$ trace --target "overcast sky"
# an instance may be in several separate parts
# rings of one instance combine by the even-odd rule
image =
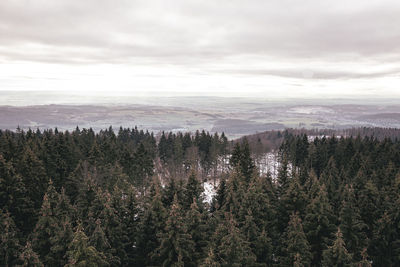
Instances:
[[[400,97],[400,0],[339,1],[322,0],[261,0],[257,1],[229,0],[200,1],[182,0],[79,0],[0,0],[0,90],[45,90],[69,92],[78,94],[161,95],[194,95],[280,97]]]

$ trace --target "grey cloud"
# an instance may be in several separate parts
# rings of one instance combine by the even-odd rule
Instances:
[[[21,0],[21,1],[0,1],[0,58],[11,60],[27,60],[43,62],[89,63],[129,63],[138,58],[147,59],[155,64],[166,62],[170,64],[194,64],[198,62],[210,61],[219,62],[225,58],[234,55],[267,56],[285,60],[289,58],[312,59],[322,59],[330,61],[344,60],[350,58],[356,59],[369,57],[389,60],[400,53],[400,15],[400,3],[396,1],[346,1],[347,8],[336,1],[323,1],[311,0],[299,2],[291,0],[275,1],[241,1],[235,0],[207,1],[146,1],[142,0],[130,1],[126,0],[114,1],[69,1]],[[26,44],[39,44],[45,47],[31,50],[23,49]]]
[[[338,71],[319,69],[308,69],[290,68],[285,69],[241,69],[225,70],[221,70],[221,72],[226,73],[238,75],[253,75],[258,76],[263,75],[272,76],[276,76],[288,78],[305,79],[319,79],[323,80],[344,79],[354,79],[377,78],[390,76],[395,75],[400,75],[400,68],[393,68],[388,70],[382,71],[368,72],[346,71]]]

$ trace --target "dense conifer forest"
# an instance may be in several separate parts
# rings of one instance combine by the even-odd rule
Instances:
[[[345,134],[334,131],[327,133],[290,130],[267,133],[233,142],[228,140],[224,134],[210,134],[204,131],[193,133],[162,133],[156,136],[143,130],[121,128],[117,132],[110,128],[96,133],[89,128],[63,132],[56,130],[0,131],[0,266],[257,266],[400,266],[400,146],[399,131],[394,129],[358,129]],[[275,150],[279,156],[279,169],[277,173],[260,174],[254,159],[256,155]],[[216,193],[211,202],[205,202],[203,181],[212,181],[216,186]]]

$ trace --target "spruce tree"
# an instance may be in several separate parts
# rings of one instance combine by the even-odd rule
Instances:
[[[74,234],[73,240],[71,242],[68,247],[68,250],[66,254],[68,259],[68,264],[65,265],[66,267],[81,266],[95,267],[100,266],[109,266],[103,253],[97,251],[95,247],[89,245],[89,238],[85,234],[81,225],[79,224]]]
[[[0,261],[2,265],[7,267],[9,266],[13,266],[17,263],[16,261],[18,258],[19,252],[21,248],[19,243],[18,234],[18,230],[15,225],[15,224],[8,211],[2,210],[0,216],[1,214],[0,221]]]
[[[118,260],[113,258],[115,257],[110,253],[111,251],[111,247],[101,225],[101,223],[100,219],[96,219],[96,227],[91,236],[89,239],[89,245],[93,246],[99,252],[104,254],[107,260],[107,262],[112,263],[111,265],[118,265]]]
[[[334,221],[334,216],[328,199],[324,184],[323,186],[319,186],[319,190],[315,198],[311,200],[310,204],[306,207],[306,213],[304,221],[304,232],[305,232],[313,254],[312,265],[316,266],[320,264],[322,257],[322,252],[326,249],[331,242],[335,230],[335,226],[332,222]]]
[[[192,257],[192,262],[198,265],[200,261],[200,259],[204,258],[205,254],[205,249],[207,245],[207,227],[206,223],[204,219],[205,218],[200,211],[197,205],[197,201],[194,197],[193,200],[189,210],[188,210],[184,219],[184,222],[187,227],[187,232],[191,237],[194,244],[194,251]]]
[[[66,253],[68,249],[68,245],[70,244],[73,239],[73,227],[68,218],[67,218],[60,220],[58,227],[58,231],[50,240],[51,246],[50,251],[51,255],[53,255],[54,262],[54,266],[63,266],[68,263],[67,262]]]
[[[199,210],[202,211],[204,207],[202,194],[204,190],[204,189],[197,177],[196,173],[193,170],[190,175],[186,184],[185,189],[184,198],[182,206],[184,210],[189,210],[194,199],[196,200],[196,204]]]
[[[182,210],[180,206],[176,195],[175,195],[168,218],[166,222],[165,230],[163,234],[160,234],[160,246],[153,254],[153,258],[159,258],[162,266],[196,266],[196,264],[192,257],[193,253],[195,252],[194,243],[191,236],[187,231],[187,226],[182,215]]]
[[[297,176],[296,176],[290,180],[289,185],[285,193],[281,196],[278,209],[279,214],[278,221],[278,227],[282,233],[283,231],[286,225],[287,225],[290,219],[291,214],[298,212],[302,216],[304,215],[306,206],[308,201],[307,197],[301,185]]]
[[[42,262],[40,261],[39,257],[33,250],[30,242],[28,241],[25,246],[20,255],[19,256],[19,265],[17,266],[30,267],[42,267],[44,266]]]
[[[304,233],[302,223],[298,213],[292,213],[288,226],[283,236],[284,240],[282,241],[283,245],[283,255],[281,258],[280,263],[286,266],[292,266],[296,261],[296,264],[306,266],[310,266],[312,257],[310,246]]]
[[[33,236],[32,245],[34,249],[39,255],[42,262],[46,265],[54,265],[56,260],[51,250],[52,244],[51,240],[55,237],[59,230],[59,223],[57,219],[54,215],[54,205],[52,208],[52,204],[55,205],[55,203],[51,203],[56,199],[51,199],[47,193],[43,196],[43,202],[39,218],[32,235]],[[59,197],[57,196],[51,196],[54,197]],[[52,191],[51,189],[48,191]]]
[[[48,179],[43,163],[31,149],[27,147],[24,152],[23,156],[19,164],[18,168],[21,175],[26,188],[28,197],[30,198],[33,203],[36,210],[40,209],[43,198],[43,196],[47,189]]]
[[[353,257],[357,260],[361,259],[360,253],[364,247],[368,246],[367,238],[365,232],[366,228],[366,224],[361,220],[360,211],[356,204],[356,199],[354,194],[354,190],[351,185],[346,185],[344,189],[343,196],[343,200],[342,207],[340,213],[340,227],[349,252],[353,254]]]
[[[139,225],[139,233],[137,239],[137,248],[138,252],[137,263],[138,266],[150,266],[159,265],[162,263],[151,257],[153,252],[160,246],[159,240],[156,236],[162,234],[164,230],[165,226],[165,222],[167,217],[167,213],[163,204],[160,189],[161,191],[161,187],[158,180],[154,178],[152,185],[150,189],[150,193],[146,201],[148,201],[144,207],[143,215],[141,215],[142,219]]]
[[[330,245],[323,253],[322,266],[327,267],[335,266],[342,267],[350,267],[355,266],[355,265],[352,259],[352,255],[347,251],[343,237],[343,236],[339,227],[338,230],[336,234],[336,238],[333,243],[331,247]]]
[[[400,264],[400,258],[398,257],[400,250],[400,235],[398,231],[396,231],[396,224],[391,217],[394,215],[391,213],[385,212],[380,218],[376,220],[374,232],[373,237],[370,248],[371,252],[370,253],[373,261],[376,266],[388,266],[393,265],[395,266]]]
[[[198,266],[202,267],[220,267],[221,265],[216,258],[215,254],[212,248],[210,248],[208,254],[206,258],[205,258],[203,263]]]
[[[224,216],[225,220],[221,222],[217,228],[215,233],[213,239],[215,243],[215,251],[220,264],[222,267],[237,266],[254,266],[256,263],[256,257],[251,250],[249,242],[248,242],[240,231],[235,220],[233,218],[232,214],[226,213]]]
[[[27,193],[25,185],[19,175],[15,171],[11,164],[6,162],[2,155],[0,153],[0,207],[8,211],[19,229],[21,230],[24,235],[27,235],[31,230],[35,221],[36,214],[34,214],[34,210],[33,203],[30,199]]]

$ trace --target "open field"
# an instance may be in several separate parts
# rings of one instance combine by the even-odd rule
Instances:
[[[62,130],[73,129],[77,126],[87,128],[91,127],[95,130],[107,128],[111,125],[116,129],[120,126],[127,127],[137,126],[138,128],[156,132],[165,131],[192,131],[203,129],[213,132],[224,132],[231,138],[268,130],[277,130],[289,127],[294,128],[331,128],[338,129],[363,126],[370,127],[400,127],[400,105],[393,101],[383,100],[378,102],[366,101],[361,105],[354,100],[328,101],[312,100],[280,101],[264,99],[242,98],[194,97],[178,97],[170,98],[166,97],[142,98],[112,98],[98,100],[93,104],[81,103],[72,98],[53,102],[58,104],[30,105],[30,102],[8,96],[8,101],[4,97],[0,103],[0,129],[33,128],[50,128],[57,127]]]

